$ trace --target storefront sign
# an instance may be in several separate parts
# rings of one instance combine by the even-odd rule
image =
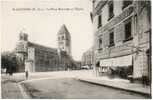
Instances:
[[[132,55],[127,55],[129,56],[118,57],[114,58],[106,59],[100,61],[100,66],[128,66],[132,65]]]

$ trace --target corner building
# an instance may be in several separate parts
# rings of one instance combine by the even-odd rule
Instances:
[[[129,71],[126,76],[128,79],[128,76],[132,76],[132,78],[137,79],[141,78],[143,76],[147,76],[150,80],[151,74],[151,48],[150,44],[151,40],[151,1],[128,0],[93,0],[93,5],[92,18],[94,29],[94,45],[95,65],[98,64],[100,68],[105,70],[105,73],[107,73],[109,69],[114,70],[118,68],[125,69],[129,70]],[[100,69],[95,67],[95,71],[96,70]]]

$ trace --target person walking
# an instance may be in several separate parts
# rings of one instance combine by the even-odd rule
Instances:
[[[100,64],[99,60],[96,64],[95,71],[96,69],[96,76],[99,76],[99,70]]]

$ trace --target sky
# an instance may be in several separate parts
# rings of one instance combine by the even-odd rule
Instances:
[[[93,42],[93,34],[92,23],[90,17],[90,13],[92,10],[92,5],[91,0],[4,0],[2,1],[1,2],[1,10],[2,22],[1,26],[2,30],[1,35],[1,52],[6,51],[10,51],[14,49],[18,40],[19,40],[19,35],[20,31],[24,30],[28,35],[29,37],[28,36],[29,41],[46,46],[54,48],[58,48],[57,41],[57,33],[62,25],[65,24],[71,35],[72,47],[72,55],[75,60],[81,60],[81,58],[82,54],[92,46]]]

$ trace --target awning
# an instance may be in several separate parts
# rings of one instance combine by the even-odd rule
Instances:
[[[112,66],[113,65],[112,62],[113,64],[113,59],[105,59],[100,61],[100,66]]]
[[[100,61],[100,66],[128,66],[132,65],[132,55],[128,55],[128,56],[117,57],[115,58],[105,59]]]

